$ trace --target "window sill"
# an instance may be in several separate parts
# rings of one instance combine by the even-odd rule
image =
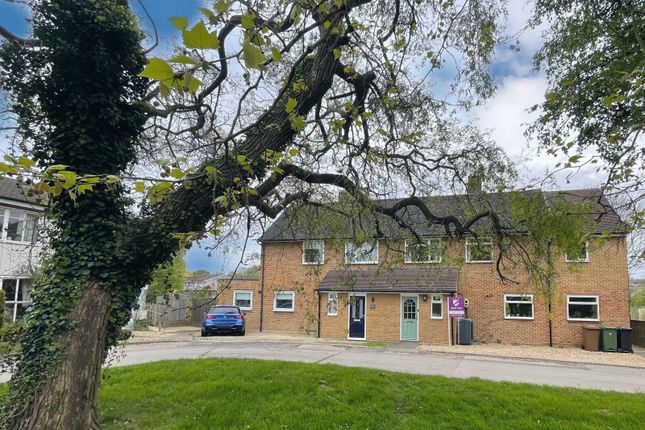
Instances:
[[[328,312],[327,316],[331,317],[335,317],[339,315],[337,313],[333,314],[329,314]]]
[[[348,265],[376,265],[380,263],[376,262],[355,262],[345,261],[345,264]]]
[[[474,261],[470,261],[466,260],[465,263],[472,264],[489,264],[493,263],[493,260],[484,260],[478,261],[480,260]]]
[[[281,312],[290,313],[294,312],[294,309],[278,309],[274,308],[273,311],[276,312]]]
[[[322,262],[303,262],[302,265],[315,266],[317,266],[324,265],[324,261]]]
[[[431,320],[443,320],[443,316],[441,317],[439,317],[431,316]]]
[[[438,264],[442,262],[441,260],[437,261],[405,261],[405,264]]]
[[[534,317],[517,317],[505,316],[504,319],[507,320],[534,320]]]
[[[570,322],[600,322],[600,319],[592,319],[574,318],[567,318],[567,321]]]

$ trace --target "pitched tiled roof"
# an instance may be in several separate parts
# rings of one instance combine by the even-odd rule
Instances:
[[[386,292],[399,293],[403,292],[414,293],[452,293],[457,291],[457,268],[440,268],[436,269],[420,268],[404,268],[386,269],[380,268],[378,269],[339,269],[329,271],[315,290],[320,291],[357,292]]]
[[[38,205],[42,205],[42,202],[36,197],[30,197],[25,194],[23,187],[19,182],[11,178],[5,177],[0,176],[0,198],[2,198],[19,202],[29,203]]]
[[[385,236],[392,238],[404,232],[392,218],[382,215],[375,216],[366,210],[359,214],[356,212],[352,215],[346,213],[342,214],[333,209],[318,206],[302,205],[293,207],[282,213],[260,238],[260,242],[283,241],[298,241],[312,239],[347,239],[356,237],[358,232],[375,231],[377,223],[380,230]],[[510,193],[492,193],[480,195],[455,195],[424,197],[423,200],[434,215],[441,217],[452,215],[463,221],[476,214],[489,209],[497,213],[503,224],[510,225]],[[561,197],[571,202],[589,203],[598,214],[596,233],[624,233],[623,223],[604,196],[598,202],[599,189],[585,189],[553,192],[544,192],[544,198],[549,202]],[[418,207],[407,207],[396,214],[422,236],[433,236],[446,234],[443,226],[428,224]],[[475,225],[490,230],[490,219],[484,218]],[[391,207],[399,200],[391,199],[378,201],[382,206]],[[535,195],[540,190],[530,190],[521,192],[528,197]]]

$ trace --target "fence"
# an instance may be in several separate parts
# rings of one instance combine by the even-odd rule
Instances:
[[[634,345],[645,347],[645,321],[631,320],[632,333],[633,337],[632,341]]]
[[[167,301],[160,297],[157,303],[147,305],[147,321],[150,326],[163,327],[181,325],[187,325],[200,326],[205,313],[214,303],[213,298],[203,297],[194,297],[182,294],[170,296]]]

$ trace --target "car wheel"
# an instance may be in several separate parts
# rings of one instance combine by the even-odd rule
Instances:
[[[203,328],[201,331],[201,337],[207,337],[208,335],[208,334]]]
[[[240,336],[245,336],[245,330],[244,330],[240,332],[239,335]]]

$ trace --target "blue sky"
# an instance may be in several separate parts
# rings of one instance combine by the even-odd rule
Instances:
[[[464,117],[475,121],[483,130],[488,130],[491,136],[516,162],[521,170],[536,177],[542,176],[545,169],[553,165],[555,161],[537,153],[535,146],[530,144],[524,135],[525,124],[534,119],[526,110],[542,100],[546,87],[546,80],[543,74],[534,72],[531,63],[532,56],[541,43],[541,29],[525,31],[520,38],[520,52],[513,51],[506,45],[498,49],[496,59],[491,68],[498,85],[495,95],[478,108]],[[156,24],[160,37],[161,47],[151,55],[163,55],[164,49],[170,45],[177,33],[170,23],[169,18],[173,16],[187,16],[194,19],[199,13],[197,8],[202,2],[198,0],[142,0]],[[214,272],[228,271],[234,268],[238,260],[232,253],[228,256],[220,252],[209,256],[208,250],[195,244],[187,254],[186,260],[189,270],[204,269]],[[28,28],[24,18],[24,14],[18,5],[0,0],[0,23],[12,31],[24,36]],[[507,27],[507,33],[512,34],[524,27],[530,14],[530,3],[526,0],[510,0]],[[556,185],[566,188],[575,188],[596,186],[600,180],[592,171],[579,173],[570,183],[561,177],[557,178]],[[150,20],[145,17],[137,0],[130,2],[139,15],[143,26],[152,35]],[[152,39],[146,40],[146,46],[150,46]],[[252,251],[257,251],[256,245]]]

